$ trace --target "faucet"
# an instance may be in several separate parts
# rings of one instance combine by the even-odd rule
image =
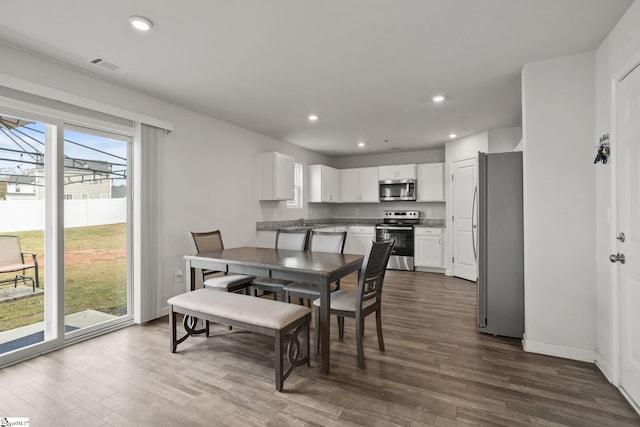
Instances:
[[[298,220],[297,218],[296,225],[300,226],[304,226],[304,224],[305,226],[304,221],[305,223],[304,218],[299,218]]]

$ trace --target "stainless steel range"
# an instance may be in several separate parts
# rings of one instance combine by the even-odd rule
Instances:
[[[390,258],[388,264],[387,269],[405,270],[414,270],[414,226],[419,223],[419,211],[413,210],[404,211],[396,210],[385,210],[383,214],[383,223],[376,226],[376,241],[381,241],[395,238],[396,241]]]

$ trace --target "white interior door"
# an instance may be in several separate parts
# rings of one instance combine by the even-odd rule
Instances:
[[[625,241],[618,244],[618,252],[625,255],[625,263],[619,263],[621,326],[621,386],[635,402],[640,403],[640,311],[637,306],[640,299],[640,134],[640,69],[639,67],[618,84],[617,99],[617,141],[616,145],[618,152],[618,197],[619,231],[625,233]]]
[[[476,232],[472,227],[472,216],[474,212],[474,194],[477,184],[477,158],[452,162],[452,169],[453,179],[452,183],[453,219],[453,275],[464,279],[477,281],[477,264],[473,246],[474,238],[478,238],[472,233]]]

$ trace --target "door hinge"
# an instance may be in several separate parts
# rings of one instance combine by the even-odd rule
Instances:
[[[454,220],[454,216],[452,216],[452,223]]]
[[[453,256],[452,258],[452,262],[453,264],[455,259]]]
[[[454,180],[454,176],[452,173],[451,178],[452,182]]]

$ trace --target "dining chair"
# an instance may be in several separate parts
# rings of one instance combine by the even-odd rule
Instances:
[[[285,250],[306,251],[310,230],[306,229],[302,230],[292,230],[278,229],[276,235],[275,249]],[[283,293],[284,286],[292,281],[268,277],[258,277],[251,282],[253,296],[257,296],[257,290],[273,293],[274,300],[278,300],[277,295]]]
[[[226,271],[210,270],[198,269],[203,287],[221,291],[232,292],[243,290],[248,293],[251,282],[257,277],[252,275],[236,274],[230,274]],[[189,232],[191,245],[193,250],[196,255],[203,253],[220,251],[224,249],[221,232],[218,230],[207,232]]]
[[[343,253],[347,234],[347,231],[339,232],[330,232],[310,231],[308,249],[311,252]],[[283,299],[286,302],[290,302],[291,297],[298,297],[301,305],[304,299],[308,300],[310,306],[312,300],[320,297],[320,289],[317,285],[309,283],[296,281],[289,283],[284,286]],[[338,280],[331,292],[340,289],[340,283]]]
[[[384,351],[384,345],[381,320],[381,295],[387,265],[395,240],[395,239],[379,242],[371,242],[365,255],[359,276],[356,291],[344,290],[338,290],[330,294],[330,314],[337,314],[339,333],[339,339],[342,340],[344,335],[344,317],[354,318],[356,322],[356,336],[358,365],[363,370],[365,366],[363,347],[364,321],[365,317],[372,313],[376,312],[376,323],[378,343],[380,351]],[[319,314],[321,303],[319,298],[313,301],[315,309],[315,353],[319,353]]]

